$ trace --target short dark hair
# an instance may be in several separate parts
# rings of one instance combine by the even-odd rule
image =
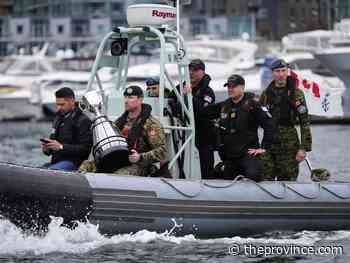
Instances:
[[[64,88],[61,88],[55,92],[55,97],[58,98],[71,98],[75,99],[75,95],[72,89],[67,87],[62,87]]]

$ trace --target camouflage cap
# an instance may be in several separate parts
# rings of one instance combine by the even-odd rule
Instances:
[[[125,90],[123,95],[126,96],[131,96],[144,97],[143,91],[139,86],[134,85],[127,87]]]
[[[270,69],[273,70],[280,68],[289,67],[288,63],[282,59],[278,59],[274,60],[271,64]]]
[[[234,86],[241,85],[245,85],[245,81],[243,77],[237,74],[234,74],[230,76],[229,77],[227,81],[224,85],[224,87],[228,86],[230,84]]]
[[[189,67],[189,68],[196,69],[198,69],[205,70],[205,66],[204,62],[200,59],[194,59],[190,62]]]
[[[313,169],[311,173],[311,179],[314,181],[327,181],[329,180],[331,176],[330,172],[326,169],[320,168],[316,169]]]

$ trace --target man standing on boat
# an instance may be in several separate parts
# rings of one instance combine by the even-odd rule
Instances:
[[[65,87],[56,91],[55,95],[56,97],[57,114],[53,122],[52,131],[50,138],[41,138],[42,148],[44,154],[52,156],[51,163],[46,165],[44,165],[51,169],[56,169],[70,171],[77,170],[80,164],[88,157],[91,150],[92,144],[91,121],[76,105],[74,92],[69,88]]]
[[[273,76],[273,80],[267,88],[262,93],[260,99],[261,104],[267,107],[272,115],[276,129],[276,135],[270,152],[264,158],[264,173],[267,180],[273,180],[276,176],[278,180],[296,180],[299,172],[299,162],[303,161],[306,157],[306,152],[311,151],[312,143],[312,139],[310,125],[310,120],[306,103],[303,91],[297,88],[296,80],[293,76],[288,76],[288,65],[284,60],[278,59],[271,64],[271,68]],[[296,123],[300,124],[301,142],[299,140],[297,131],[295,127]]]
[[[242,175],[255,181],[260,181],[262,178],[262,166],[260,162],[260,155],[263,155],[271,146],[273,139],[273,123],[271,117],[266,108],[261,107],[260,103],[255,100],[253,93],[244,92],[245,85],[245,81],[242,76],[234,74],[230,76],[224,86],[228,89],[229,98],[225,101],[209,106],[203,109],[202,116],[211,119],[219,119],[218,126],[220,130],[220,138],[222,146],[221,151],[221,158],[223,158],[224,168],[223,179],[233,179],[238,175]],[[261,145],[259,144],[258,131],[260,125],[264,130],[264,136]]]
[[[214,128],[211,123],[207,118],[203,118],[200,114],[205,107],[215,102],[215,95],[213,90],[209,86],[209,82],[211,81],[211,77],[205,72],[205,65],[203,61],[199,59],[195,59],[190,62],[189,67],[191,85],[186,86],[184,93],[191,92],[193,97],[193,107],[195,123],[195,144],[199,152],[202,179],[206,179],[210,178],[210,174],[214,167],[214,155],[215,137]]]

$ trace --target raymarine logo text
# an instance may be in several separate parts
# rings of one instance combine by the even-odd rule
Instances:
[[[176,13],[168,12],[163,12],[156,10],[152,10],[152,14],[153,18],[154,16],[158,17],[162,17],[163,19],[168,18],[176,18]]]

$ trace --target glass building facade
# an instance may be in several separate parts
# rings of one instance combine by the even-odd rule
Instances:
[[[0,0],[0,57],[15,49],[26,47],[30,50],[32,46],[42,45],[46,42],[57,42],[58,48],[71,48],[77,50],[85,46],[98,42],[104,34],[111,30],[113,25],[126,25],[125,0]]]

